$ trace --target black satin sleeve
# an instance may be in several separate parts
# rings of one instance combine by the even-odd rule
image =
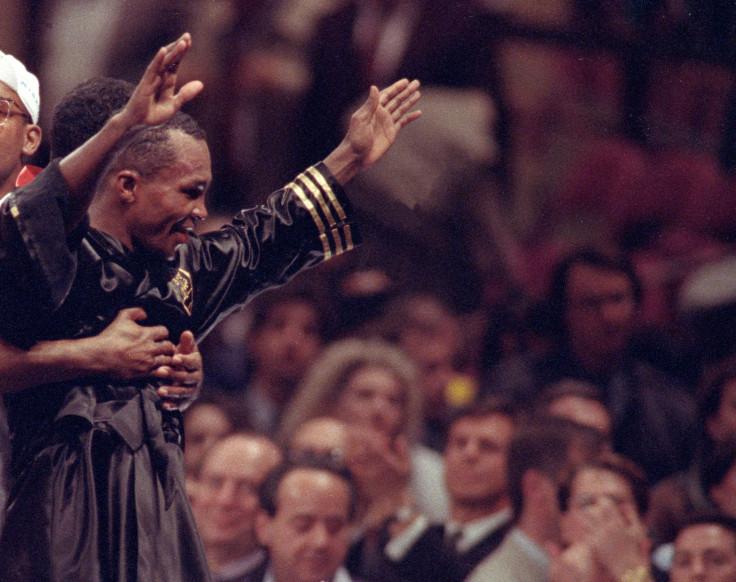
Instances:
[[[36,282],[44,287],[54,307],[58,307],[69,293],[76,273],[77,258],[71,247],[78,245],[88,227],[87,219],[68,236],[65,215],[69,195],[66,184],[59,168],[59,160],[54,160],[30,183],[11,192],[3,201],[0,215],[2,238],[2,246],[6,249],[14,248],[16,260],[24,254],[37,275]]]
[[[241,305],[254,295],[268,288],[285,283],[298,272],[351,249],[360,242],[354,211],[347,196],[324,164],[318,164],[301,173],[284,188],[270,195],[265,204],[251,209],[240,211],[229,224],[218,231],[193,238],[178,257],[180,272],[186,286],[188,276],[191,280],[191,329],[201,338],[225,315]]]

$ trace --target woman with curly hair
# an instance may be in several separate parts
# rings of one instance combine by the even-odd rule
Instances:
[[[347,339],[335,343],[325,349],[308,373],[283,416],[278,435],[279,440],[288,447],[294,435],[306,421],[321,416],[330,416],[346,424],[343,442],[337,442],[333,450],[341,452],[344,460],[355,476],[360,490],[362,523],[366,527],[376,525],[399,508],[411,504],[433,520],[440,521],[447,515],[447,497],[444,484],[441,456],[418,443],[422,428],[422,393],[413,364],[399,347],[379,340]]]

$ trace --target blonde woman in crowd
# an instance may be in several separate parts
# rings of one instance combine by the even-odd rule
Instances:
[[[283,416],[278,436],[282,443],[288,444],[295,432],[308,420],[327,414],[345,423],[348,430],[343,457],[358,481],[363,519],[373,522],[393,513],[397,507],[410,502],[433,520],[440,521],[447,515],[447,499],[443,477],[441,456],[418,443],[422,427],[422,392],[416,381],[416,371],[407,356],[397,346],[377,340],[347,339],[335,343],[328,347],[310,370]]]

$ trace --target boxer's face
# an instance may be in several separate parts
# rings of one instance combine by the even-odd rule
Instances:
[[[143,248],[155,254],[171,258],[176,247],[188,241],[189,234],[194,232],[196,222],[207,217],[205,205],[205,196],[212,179],[210,155],[206,142],[177,130],[169,133],[170,144],[177,155],[174,162],[154,175],[146,178],[138,176],[135,186],[135,203],[131,205],[126,220],[129,236],[134,247]]]

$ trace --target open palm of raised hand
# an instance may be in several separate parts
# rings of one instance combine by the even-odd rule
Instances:
[[[368,99],[352,116],[346,138],[354,152],[362,162],[364,168],[371,166],[382,157],[394,142],[399,131],[410,122],[421,116],[421,111],[410,111],[420,97],[419,89],[420,83],[416,80],[410,82],[405,78],[380,91],[375,86],[371,87]]]
[[[142,124],[154,125],[167,121],[188,101],[197,95],[203,88],[201,81],[191,81],[176,91],[177,75],[180,62],[191,46],[191,36],[186,32],[176,41],[167,46],[160,49],[149,65],[122,113],[128,120],[131,125]]]

